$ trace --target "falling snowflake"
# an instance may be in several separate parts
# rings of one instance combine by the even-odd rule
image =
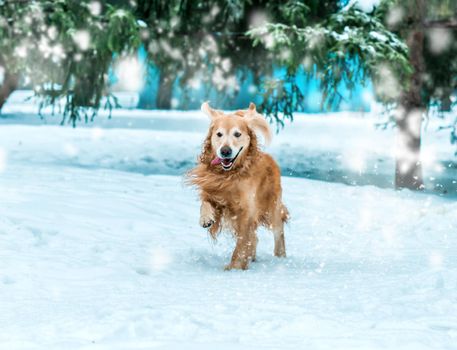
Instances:
[[[86,30],[79,30],[73,35],[73,39],[74,41],[82,51],[85,51],[89,49],[90,45],[90,35],[88,31]]]
[[[139,91],[143,88],[144,84],[144,68],[136,57],[127,57],[119,61],[119,62],[116,66],[115,73],[119,80],[118,86],[122,89],[129,91]]]
[[[368,13],[372,12],[375,7],[379,5],[380,1],[381,0],[352,0],[348,3],[348,7],[354,5],[359,9],[363,11],[364,12]]]
[[[101,2],[96,1],[92,1],[92,2],[88,4],[88,7],[90,12],[93,16],[97,16],[101,14],[102,7],[100,3]]]
[[[452,33],[450,30],[443,28],[433,28],[427,31],[429,47],[432,53],[436,54],[440,54],[448,49],[453,43],[453,38]]]
[[[379,78],[375,85],[375,89],[377,93],[388,98],[395,99],[399,97],[401,90],[400,85],[395,75],[390,68],[386,65],[380,65],[378,69],[378,74]]]
[[[404,15],[404,11],[402,7],[400,6],[393,6],[389,11],[387,15],[386,21],[388,26],[391,27],[395,27],[399,25],[403,19]]]

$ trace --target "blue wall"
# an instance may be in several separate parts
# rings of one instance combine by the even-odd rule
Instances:
[[[262,101],[262,97],[260,92],[253,91],[249,88],[252,84],[252,77],[248,77],[241,86],[238,94],[232,98],[217,97],[214,92],[208,99],[219,107],[217,108],[232,109],[237,109],[246,108],[251,101],[259,105]],[[366,97],[370,95],[372,88],[371,84],[365,87],[357,85],[351,94],[345,85],[341,84],[339,90],[344,99],[339,106],[332,106],[331,111],[343,110],[364,111],[369,111],[370,107],[370,101]],[[306,98],[305,112],[311,113],[322,112],[321,105],[321,100],[322,96],[319,86],[319,80],[309,78],[302,72],[298,75],[296,80],[299,87]],[[156,98],[160,72],[154,67],[147,68],[147,75],[144,88],[140,93],[140,98],[139,107],[142,108],[154,109],[156,106],[155,102]],[[201,89],[188,91],[189,102],[186,108],[191,109],[198,109],[203,101],[206,100],[203,87]],[[174,86],[173,97],[180,103],[183,99],[183,91],[180,87],[177,81]],[[146,53],[144,49],[141,49],[138,54],[140,61],[145,63]],[[284,69],[276,69],[274,75],[280,78],[284,73]],[[178,108],[183,108],[178,104]]]

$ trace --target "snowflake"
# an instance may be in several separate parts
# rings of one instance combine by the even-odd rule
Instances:
[[[115,71],[117,76],[119,80],[119,86],[124,89],[128,91],[139,91],[143,88],[144,82],[144,69],[142,65],[136,57],[127,57],[121,60],[120,60],[116,67]]]
[[[101,2],[96,1],[92,1],[92,2],[88,4],[88,6],[90,13],[94,16],[99,16],[101,13],[102,7],[100,3]]]
[[[86,30],[78,30],[73,36],[74,41],[82,51],[85,51],[89,49],[90,45],[90,33]]]

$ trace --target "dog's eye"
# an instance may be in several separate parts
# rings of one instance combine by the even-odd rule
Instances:
[[[234,133],[235,138],[236,136],[238,139],[241,135],[241,133],[237,131]]]
[[[223,134],[221,132],[217,132],[216,136],[217,134],[217,137],[222,137]]]

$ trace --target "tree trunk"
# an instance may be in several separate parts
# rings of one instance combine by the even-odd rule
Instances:
[[[424,41],[424,33],[423,22],[425,15],[425,0],[418,0],[411,3],[415,4],[413,14],[413,21],[412,28],[409,33],[407,42],[409,47],[409,57],[413,70],[410,80],[408,89],[404,92],[401,98],[401,111],[396,121],[397,127],[397,148],[395,178],[395,184],[396,188],[406,188],[414,190],[424,189],[424,187],[420,154],[421,146],[421,137],[422,119],[425,112],[425,106],[421,95],[423,83],[424,61],[423,53]]]
[[[18,83],[19,79],[18,74],[6,72],[5,70],[3,83],[0,87],[0,111],[11,94],[11,93],[15,91],[18,85]]]
[[[167,74],[166,70],[162,70],[160,73],[158,92],[156,102],[156,107],[159,109],[171,109],[171,102],[174,82],[175,80],[173,74]]]

